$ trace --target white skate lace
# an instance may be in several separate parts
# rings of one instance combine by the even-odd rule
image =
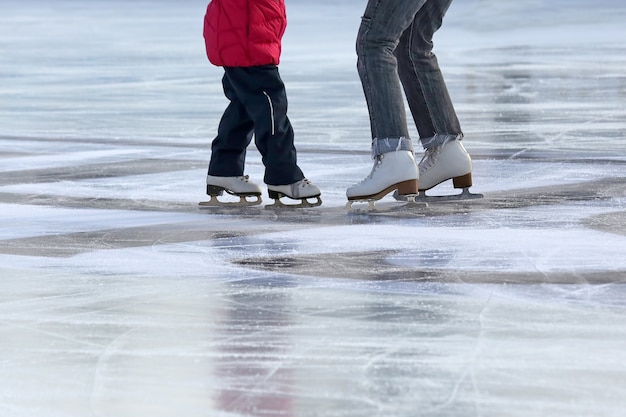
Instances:
[[[371,171],[369,175],[358,184],[360,184],[364,183],[372,178],[377,168],[381,165],[382,161],[383,155],[380,155],[375,157],[375,161]]]
[[[423,157],[418,165],[422,170],[426,170],[432,167],[435,163],[440,153],[443,148],[443,145],[432,148],[427,148]]]
[[[305,178],[300,181],[299,180],[298,186],[301,188],[305,188],[311,184],[311,182],[307,179]]]
[[[425,148],[425,152],[423,157],[421,161],[419,162],[418,167],[423,171],[430,169],[437,161],[438,158],[446,144],[463,136],[462,135],[454,137],[455,136],[447,135],[443,142],[439,145],[434,147],[429,148]]]

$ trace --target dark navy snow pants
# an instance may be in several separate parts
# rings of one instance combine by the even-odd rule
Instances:
[[[264,183],[271,185],[283,185],[293,183],[305,178],[297,163],[296,150],[294,144],[294,132],[287,115],[287,98],[284,84],[279,74],[278,67],[271,65],[254,67],[225,67],[223,82],[224,94],[230,101],[220,121],[216,138],[212,141],[212,153],[208,171],[209,176],[242,176],[244,172],[246,149],[254,136],[256,145],[261,155],[265,170]]]

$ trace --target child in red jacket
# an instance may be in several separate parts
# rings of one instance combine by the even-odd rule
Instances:
[[[223,205],[216,197],[224,192],[241,197],[239,204],[260,204],[261,189],[244,175],[246,150],[253,136],[265,167],[264,181],[267,185],[269,196],[279,204],[281,196],[301,200],[300,206],[313,206],[321,204],[320,189],[305,178],[297,163],[293,128],[287,116],[287,98],[284,84],[279,75],[278,67],[281,51],[281,40],[286,27],[286,14],[284,0],[212,0],[208,6],[204,22],[204,33],[207,55],[212,64],[223,67],[225,72],[222,82],[225,95],[230,101],[220,121],[216,138],[212,141],[212,153],[207,176],[207,194],[212,198],[206,205]],[[248,196],[256,197],[255,201],[246,200]],[[309,203],[308,198],[316,198],[315,202]]]

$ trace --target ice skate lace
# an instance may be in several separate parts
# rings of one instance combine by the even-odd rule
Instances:
[[[298,187],[303,188],[305,188],[312,184],[311,183],[308,179],[305,178],[298,182]]]
[[[425,153],[418,165],[421,170],[426,170],[432,167],[436,162],[443,147],[443,146],[438,146],[433,148],[429,148],[425,149]]]
[[[380,155],[375,157],[374,165],[373,166],[371,171],[369,175],[358,184],[360,184],[364,183],[372,178],[374,174],[377,169],[382,163],[383,155]]]

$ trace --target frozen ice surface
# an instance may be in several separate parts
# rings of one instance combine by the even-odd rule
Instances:
[[[221,70],[206,63],[201,31],[204,1],[4,1],[0,23],[0,416],[322,416],[326,417],[491,416],[622,416],[626,403],[626,69],[626,6],[620,1],[454,1],[434,46],[464,127],[466,146],[474,157],[474,189],[486,198],[462,204],[438,204],[393,216],[346,215],[345,187],[361,180],[370,170],[367,112],[355,68],[354,40],[365,1],[291,0],[281,73],[287,85],[301,167],[323,190],[324,206],[305,210],[200,210],[209,145],[225,104],[220,87]],[[264,171],[257,152],[250,148],[246,173],[260,183]],[[446,183],[433,192],[443,194],[454,191]]]

